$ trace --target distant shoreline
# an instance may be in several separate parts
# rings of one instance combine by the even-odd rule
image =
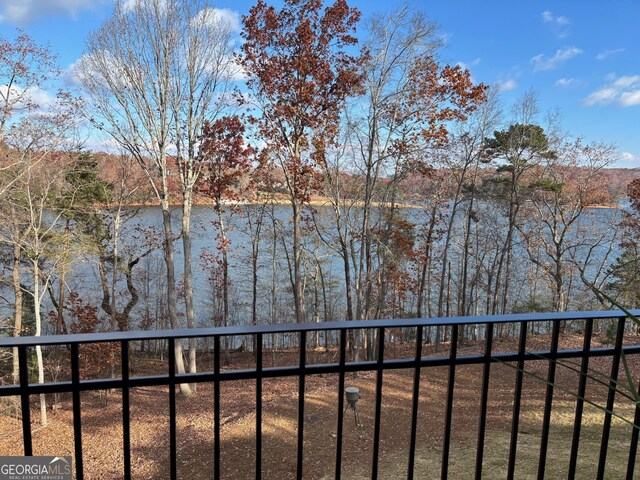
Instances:
[[[289,201],[285,199],[272,199],[262,202],[253,200],[239,201],[222,201],[223,206],[250,206],[268,204],[272,204],[278,206],[285,206],[289,204]],[[307,206],[316,207],[330,207],[334,205],[327,198],[316,198],[306,203]],[[131,203],[123,204],[122,207],[132,208],[149,207],[159,207],[159,202],[135,202]],[[585,209],[615,209],[620,210],[624,208],[621,204],[613,204],[609,205],[603,204],[585,206]],[[426,208],[426,206],[406,203],[396,203],[395,207],[403,209],[417,209]],[[193,201],[193,206],[204,207],[212,207],[212,202],[209,200],[198,199]],[[96,204],[97,207],[113,208],[117,208],[118,204]],[[170,207],[174,208],[182,206],[181,202],[170,201]],[[363,201],[356,201],[352,206],[362,207]],[[373,202],[373,206],[378,207],[382,206],[383,202]]]

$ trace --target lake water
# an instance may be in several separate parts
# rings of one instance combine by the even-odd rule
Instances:
[[[284,249],[283,238],[290,238],[282,233],[276,235],[276,254],[274,260],[273,251],[272,218],[266,217],[260,244],[258,313],[262,322],[270,322],[273,316],[279,322],[292,321],[292,300],[288,266]],[[231,322],[237,324],[247,323],[251,317],[251,243],[245,214],[257,212],[258,206],[244,206],[241,213],[225,214],[228,227],[231,292]],[[202,252],[215,252],[217,232],[214,213],[210,207],[196,206],[192,216],[194,305],[199,325],[211,325],[215,310],[220,308],[219,291],[209,280],[210,272],[201,258]],[[308,270],[311,276],[317,276],[317,262],[321,265],[330,311],[337,319],[343,318],[345,305],[342,261],[333,248],[318,241],[315,232],[310,231],[305,248],[307,260],[317,258]],[[143,318],[146,306],[154,316],[164,300],[164,266],[161,249],[142,260],[135,270],[136,285],[141,295],[140,301],[132,313],[132,319]],[[138,215],[127,223],[122,232],[121,251],[145,251],[140,230],[154,230],[161,234],[162,217],[159,207],[146,207],[139,210]],[[68,278],[69,288],[76,291],[89,303],[99,306],[101,299],[96,258],[87,255]],[[617,213],[617,209],[594,209],[582,221],[582,235],[607,233],[602,231]],[[284,232],[290,227],[288,206],[275,206],[274,211],[275,222]],[[523,280],[532,267],[524,264],[526,257],[523,246],[516,244],[516,254],[519,259],[516,270]],[[462,222],[457,221],[451,248],[451,259],[454,264],[459,256]],[[177,279],[181,278],[183,270],[182,240],[175,241],[175,262]],[[411,222],[425,222],[426,212],[420,209],[407,209],[402,212]],[[316,210],[322,227],[331,230],[330,209],[317,206]],[[501,220],[497,217],[494,223],[486,226],[486,235],[500,238]],[[172,218],[175,232],[179,232],[181,223],[180,209],[175,207]],[[512,294],[526,296],[527,292],[523,282],[518,282]],[[576,256],[585,257],[587,246],[576,249]],[[604,247],[595,252],[596,257],[605,255]],[[595,274],[595,266],[587,269],[588,274]],[[127,288],[123,281],[118,286],[123,292]],[[307,304],[315,300],[309,292]],[[609,257],[611,261],[618,255],[614,254]],[[185,310],[180,303],[179,311]]]

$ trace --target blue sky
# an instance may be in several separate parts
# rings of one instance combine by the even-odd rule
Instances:
[[[640,34],[638,30],[640,15],[640,0],[615,0],[608,2],[589,0],[538,1],[416,0],[413,5],[439,24],[446,46],[442,53],[442,60],[454,64],[459,63],[469,67],[474,80],[492,84],[501,82],[503,100],[506,107],[527,90],[537,91],[541,109],[560,109],[563,127],[574,135],[615,144],[620,152],[619,166],[640,168]],[[58,53],[60,66],[66,70],[83,54],[85,37],[110,16],[111,0],[0,0],[0,35],[12,39],[18,26],[40,43],[47,43]],[[375,0],[350,0],[350,5],[356,6],[366,15],[391,8],[395,2]],[[212,0],[213,6],[243,15],[254,2],[245,0]]]

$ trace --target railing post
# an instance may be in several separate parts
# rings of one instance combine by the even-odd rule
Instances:
[[[302,480],[303,476],[303,453],[304,447],[303,443],[304,435],[304,410],[305,390],[306,368],[306,331],[302,330],[300,333],[299,369],[300,369],[299,381],[298,404],[298,422],[297,455],[297,479]]]
[[[255,338],[256,338],[256,412],[256,456],[255,458],[256,480],[261,480],[262,458],[262,387],[263,353],[263,337],[262,333],[258,333]]]
[[[637,452],[640,423],[640,403],[637,399],[640,395],[640,381],[638,384],[638,388],[635,392],[636,396],[636,405],[634,419],[634,425],[632,429],[632,434],[630,444],[626,480],[633,480],[635,476],[635,468]]]
[[[343,429],[344,405],[344,392],[345,376],[346,352],[347,330],[344,328],[340,330],[339,376],[338,389],[338,417],[336,439],[336,454],[335,477],[336,480],[341,480],[342,449]]]
[[[598,469],[596,478],[600,480],[604,478],[609,438],[616,391],[616,386],[618,378],[620,359],[621,358],[625,324],[626,317],[620,317],[618,321],[616,337],[610,375],[610,380],[602,434]]]
[[[582,355],[579,384],[578,389],[573,434],[570,457],[568,478],[575,478],[577,466],[577,461],[584,404],[588,374],[589,359],[590,357],[591,341],[593,330],[593,319],[587,319],[585,325],[585,331],[583,341]]]
[[[221,431],[220,392],[221,349],[221,339],[219,335],[214,336],[214,479],[220,479],[220,461],[221,443],[220,439]]]
[[[385,328],[382,327],[378,329],[378,354],[376,370],[377,371],[376,384],[375,413],[374,429],[373,450],[372,473],[371,478],[374,480],[378,479],[379,453],[381,419],[381,409],[382,397],[384,362]]]
[[[545,407],[543,416],[543,420],[538,468],[538,479],[543,480],[545,475],[546,461],[550,428],[551,416],[556,368],[557,354],[559,341],[560,327],[560,321],[556,319],[553,324],[552,333],[547,381],[545,400]]]
[[[415,452],[417,440],[417,423],[419,403],[421,366],[423,333],[423,325],[418,325],[416,333],[415,358],[413,389],[412,405],[411,428],[407,480],[413,480],[414,476],[415,460]]]
[[[176,339],[171,336],[168,340],[169,353],[168,351],[168,371],[169,377],[168,381],[169,389],[169,403],[170,451],[170,476],[171,480],[177,480],[177,458],[176,405],[176,394],[175,390],[176,384],[175,372],[176,368],[176,360],[175,343]]]
[[[455,380],[456,361],[457,355],[458,331],[458,324],[452,325],[450,354],[449,359],[449,370],[448,387],[444,433],[444,441],[442,455],[441,478],[446,479],[448,475],[449,462],[450,444],[452,424],[453,404]]]
[[[523,378],[524,374],[524,355],[526,351],[527,333],[528,324],[524,321],[520,323],[520,330],[518,352],[518,358],[514,394],[511,434],[507,475],[507,480],[514,480],[518,433],[519,427],[519,421],[521,405]]]
[[[485,362],[483,370],[482,385],[482,391],[480,411],[476,458],[476,468],[475,479],[480,480],[482,477],[483,460],[486,426],[486,416],[488,400],[489,380],[490,376],[493,330],[494,324],[488,323],[485,330],[485,355],[484,353]]]
[[[82,438],[81,415],[80,377],[79,362],[79,347],[78,343],[72,343],[70,347],[71,358],[72,380],[73,394],[72,392],[73,412],[74,440],[75,453],[76,479],[82,480],[83,476],[83,459]]]
[[[23,447],[25,456],[33,456],[32,447],[31,418],[30,405],[29,384],[27,354],[27,346],[21,344],[18,348],[19,372],[21,407],[21,412],[23,435]]]
[[[131,478],[131,457],[130,434],[130,400],[129,377],[129,344],[127,340],[123,340],[120,344],[121,352],[121,365],[123,385],[122,390],[122,410],[123,432],[124,479],[127,480]]]

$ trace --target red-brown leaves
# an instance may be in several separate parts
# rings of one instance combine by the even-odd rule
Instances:
[[[448,65],[441,68],[431,56],[425,56],[416,63],[411,72],[411,80],[409,84],[409,94],[405,107],[406,115],[419,122],[424,124],[421,134],[425,141],[440,144],[447,142],[448,131],[445,122],[454,121],[464,121],[471,112],[476,109],[478,105],[486,100],[486,91],[488,87],[483,84],[474,85],[468,71],[458,66],[453,67]]]
[[[347,50],[358,42],[353,34],[360,15],[356,9],[350,8],[344,0],[339,0],[324,9],[322,0],[287,0],[280,11],[260,0],[244,18],[244,37],[242,65],[248,75],[248,85],[254,92],[263,114],[260,118],[254,119],[261,136],[267,144],[266,148],[280,158],[290,194],[295,198],[303,200],[308,197],[310,174],[326,146],[334,143],[340,111],[346,98],[360,91],[363,77],[361,68],[362,58],[348,54]]]
[[[237,187],[239,182],[249,171],[251,167],[251,156],[254,150],[245,144],[244,138],[245,126],[237,116],[224,116],[212,123],[205,121],[202,134],[202,142],[199,161],[203,163],[203,173],[200,178],[198,188],[199,192],[208,196],[214,200],[214,208],[221,209],[221,200],[237,200],[239,196]]]
[[[23,110],[34,109],[39,106],[31,99],[29,90],[35,87],[40,87],[53,77],[59,75],[60,71],[55,64],[55,56],[48,47],[42,47],[34,43],[30,37],[19,30],[16,38],[12,42],[0,37],[0,83],[6,87],[0,93],[0,119],[3,127],[7,118],[17,109]]]
[[[101,332],[108,330],[106,323],[98,314],[98,308],[86,303],[77,292],[71,292],[65,304],[65,308],[68,312],[68,326],[70,334],[81,334]],[[93,343],[80,346],[80,352],[81,378],[89,378],[104,377],[117,362],[118,345],[113,343]],[[53,311],[49,315],[51,319],[55,321],[55,315]]]
[[[636,179],[629,183],[627,189],[628,197],[630,201],[632,207],[636,212],[640,213],[640,179]]]

